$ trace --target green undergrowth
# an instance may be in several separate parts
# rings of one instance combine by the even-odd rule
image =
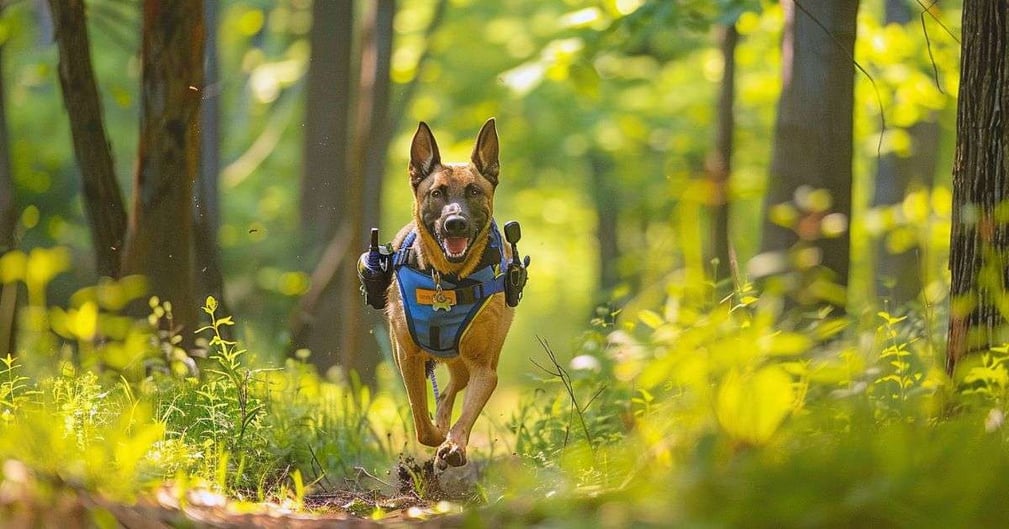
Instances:
[[[1009,389],[1009,348],[997,348],[969,359],[953,381],[942,370],[941,315],[932,307],[840,317],[827,311],[788,311],[783,299],[744,285],[720,298],[713,286],[688,291],[672,281],[661,304],[616,314],[602,310],[577,345],[559,347],[542,338],[523,387],[511,403],[506,421],[491,423],[492,448],[475,441],[473,459],[481,472],[464,497],[467,505],[456,521],[466,526],[627,527],[996,527],[1009,513],[1000,496],[1009,484],[1009,454],[1004,418]],[[58,250],[38,250],[29,255],[4,256],[1,279],[28,294],[19,319],[19,350],[0,362],[0,459],[6,461],[0,492],[30,471],[38,488],[80,490],[127,503],[170,484],[173,491],[205,487],[238,501],[283,503],[297,511],[310,495],[345,490],[397,489],[389,470],[406,454],[424,458],[430,451],[414,444],[402,388],[388,369],[376,389],[321,379],[302,356],[271,367],[257,360],[253,345],[233,339],[239,326],[208,297],[195,347],[183,349],[188,338],[173,326],[171,304],[149,299],[146,320],[122,315],[144,290],[130,278],[82,289],[65,308],[46,303],[45,287],[66,265]],[[383,509],[357,501],[353,514],[380,519]],[[418,473],[411,492],[421,496],[436,488]]]

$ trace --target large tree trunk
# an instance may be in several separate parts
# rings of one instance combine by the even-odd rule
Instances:
[[[138,165],[135,176],[133,203],[123,267],[123,272],[147,275],[150,293],[173,303],[175,324],[182,328],[182,336],[191,338],[196,322],[196,307],[193,294],[193,188],[199,169],[199,117],[204,85],[204,29],[202,0],[146,0],[143,4],[141,110]]]
[[[953,207],[950,264],[952,278],[948,343],[947,371],[952,375],[958,362],[968,353],[986,350],[1009,340],[1009,328],[1005,312],[1007,272],[1006,254],[1009,249],[1009,224],[1005,216],[1009,195],[1009,119],[1006,113],[1009,102],[1009,3],[1003,0],[966,0],[963,5],[961,66],[957,126],[957,140],[953,170]]]
[[[323,0],[313,2],[312,13],[313,24],[310,33],[311,56],[306,78],[306,91],[304,140],[305,144],[303,173],[301,183],[301,224],[304,254],[310,258],[318,257],[320,250],[335,233],[346,202],[342,199],[345,183],[348,178],[348,160],[350,140],[353,32],[353,0]]]
[[[10,148],[6,116],[6,87],[3,81],[3,58],[4,46],[0,43],[0,256],[16,248],[15,229],[17,221],[17,208],[14,195],[14,187],[9,156]],[[16,284],[0,284],[0,357],[5,357],[9,354],[13,354],[15,342],[16,300],[18,289]],[[0,5],[0,15],[3,9]]]
[[[351,107],[352,95],[352,52],[354,45],[353,0],[333,0],[313,2],[313,25],[310,33],[311,55],[306,84],[304,154],[304,163],[301,184],[301,228],[303,240],[303,254],[314,267],[311,304],[302,303],[292,323],[293,344],[312,350],[311,361],[323,374],[337,363],[340,346],[341,310],[341,282],[332,278],[353,264],[355,247],[349,244],[349,236],[337,241],[341,218],[357,207],[346,192],[362,177],[349,172]],[[317,273],[322,268],[329,274]]]
[[[91,51],[85,17],[84,0],[48,0],[54,21],[55,37],[59,52],[59,73],[64,103],[69,116],[75,154],[82,177],[86,212],[90,224],[99,275],[113,277],[120,276],[120,261],[127,220],[123,198],[115,175],[110,145],[105,130],[101,103],[91,63]]]
[[[724,65],[718,101],[717,114],[718,118],[715,132],[714,147],[707,159],[707,172],[715,191],[715,203],[712,209],[711,236],[711,255],[717,262],[714,280],[719,281],[730,277],[732,256],[729,224],[730,220],[729,181],[731,173],[731,159],[733,150],[735,77],[735,51],[738,40],[738,33],[733,22],[720,30],[720,46]]]
[[[202,102],[200,138],[201,142],[200,171],[196,186],[194,226],[196,285],[199,300],[213,295],[224,308],[224,286],[217,233],[220,227],[220,207],[219,186],[220,164],[220,90],[218,72],[219,67],[217,46],[219,2],[215,1],[205,2],[205,88]],[[228,314],[229,310],[225,307],[221,313]]]
[[[366,247],[366,230],[379,225],[381,185],[385,170],[385,157],[391,135],[388,116],[393,23],[396,8],[394,0],[377,0],[366,15],[362,27],[360,72],[352,135],[349,131],[351,111],[350,96],[351,3],[316,4],[315,20],[324,24],[313,27],[313,59],[310,67],[306,116],[306,158],[303,182],[302,219],[310,244],[305,255],[317,255],[321,242],[329,241],[313,276],[313,281],[324,281],[322,286],[313,286],[310,305],[302,304],[304,310],[294,321],[294,344],[313,350],[312,362],[324,372],[337,362],[348,372],[355,371],[366,384],[374,383],[375,369],[380,357],[374,331],[379,322],[376,315],[366,312],[360,295],[355,265],[357,253]],[[328,121],[309,126],[311,121],[320,117]],[[337,115],[340,131],[335,130],[333,120]],[[324,239],[317,238],[321,229]]]
[[[386,166],[385,162],[391,134],[388,121],[391,59],[394,29],[393,22],[396,9],[395,0],[376,0],[367,13],[363,24],[359,86],[357,92],[357,115],[351,160],[353,165],[350,174],[363,176],[360,182],[348,182],[345,195],[359,208],[345,208],[341,223],[349,225],[351,258],[345,259],[338,291],[341,318],[337,320],[340,336],[339,361],[346,371],[356,371],[364,383],[375,383],[375,369],[381,357],[376,336],[380,335],[377,328],[381,324],[378,315],[365,307],[360,293],[354,257],[367,246],[370,227],[379,227],[382,184]]]
[[[842,311],[845,297],[838,287],[847,286],[849,264],[849,227],[851,211],[853,86],[855,69],[852,58],[856,29],[857,0],[822,0],[798,4],[792,0],[783,0],[786,21],[783,39],[783,86],[780,98],[768,189],[765,198],[765,213],[776,205],[794,203],[799,186],[828,191],[830,198],[829,205],[817,200],[797,204],[798,216],[793,226],[785,227],[765,219],[761,248],[761,259],[752,265],[756,275],[787,271],[791,273],[790,291],[801,306],[827,301]]]
[[[907,195],[915,190],[929,187],[937,166],[938,156],[939,125],[931,116],[906,130],[911,137],[912,151],[908,157],[889,152],[879,158],[872,207],[876,209],[898,209]],[[922,256],[917,245],[909,248],[894,248],[887,242],[892,234],[883,234],[875,244],[876,272],[876,294],[890,301],[893,310],[898,310],[916,299],[922,288]],[[912,15],[910,7],[904,0],[887,0],[885,7],[885,23],[906,24],[911,21]]]

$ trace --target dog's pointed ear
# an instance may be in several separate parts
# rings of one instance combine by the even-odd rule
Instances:
[[[490,118],[483,126],[480,131],[471,158],[473,164],[482,175],[495,186],[498,184],[499,170],[499,142],[494,118]]]
[[[441,163],[439,150],[433,134],[426,123],[420,122],[417,130],[413,138],[410,153],[409,173],[412,187],[416,188],[424,179],[432,173],[435,167]]]

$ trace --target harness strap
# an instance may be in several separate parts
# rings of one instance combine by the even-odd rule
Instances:
[[[410,253],[415,240],[416,240],[417,235],[416,231],[411,231],[403,240],[399,248],[395,253],[393,257],[393,267],[398,268],[409,264]]]

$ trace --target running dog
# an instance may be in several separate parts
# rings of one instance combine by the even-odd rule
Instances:
[[[499,142],[493,117],[481,127],[469,163],[443,163],[432,130],[422,121],[412,139],[408,175],[414,194],[413,221],[400,230],[388,251],[391,264],[390,282],[382,297],[394,347],[395,360],[406,386],[418,442],[436,448],[435,462],[439,468],[466,465],[466,449],[472,427],[498,383],[497,368],[500,352],[512,321],[517,297],[513,290],[507,292],[511,273],[518,271],[524,286],[525,268],[512,259],[518,224],[506,228],[512,247],[505,244],[493,218],[495,191],[499,182]],[[426,379],[435,361],[446,364],[451,378],[438,398],[433,423],[429,414]],[[452,425],[451,421],[456,396],[465,388],[460,418]]]

